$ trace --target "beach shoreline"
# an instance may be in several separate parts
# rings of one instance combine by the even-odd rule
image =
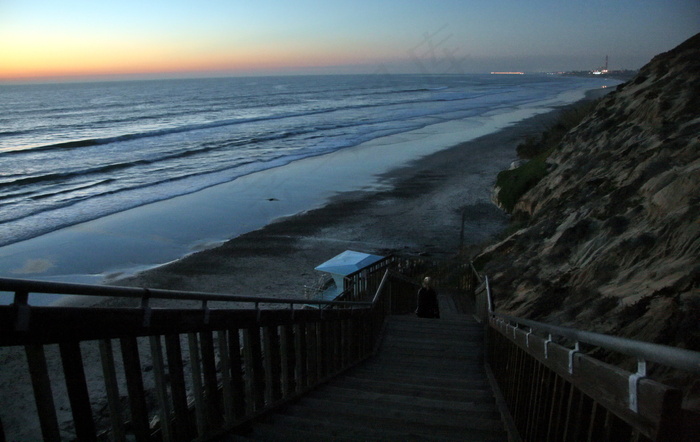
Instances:
[[[462,228],[464,233],[462,247],[475,248],[491,239],[507,227],[510,218],[492,203],[491,194],[497,173],[517,160],[516,147],[526,136],[539,134],[555,121],[560,112],[574,103],[521,120],[502,129],[430,154],[381,174],[374,189],[343,192],[331,197],[325,205],[294,215],[276,219],[263,227],[228,240],[219,246],[192,253],[178,260],[123,278],[117,276],[106,281],[110,285],[132,286],[285,298],[301,297],[305,289],[315,287],[323,275],[313,268],[347,249],[382,255],[396,254],[429,256],[439,258],[453,256],[459,251]],[[597,89],[589,92],[584,100],[595,98],[605,92]],[[123,305],[125,301],[109,300],[106,305]],[[169,301],[163,301],[164,305],[174,305]]]
[[[158,273],[163,267],[182,268],[182,261],[199,252],[218,248],[229,240],[263,228],[281,219],[319,209],[340,199],[372,195],[383,198],[399,178],[391,179],[393,169],[403,170],[402,174],[408,176],[412,173],[410,165],[435,153],[446,152],[465,141],[478,139],[563,106],[583,96],[583,90],[565,92],[547,100],[523,106],[504,107],[469,118],[436,121],[422,128],[378,137],[352,147],[293,161],[285,165],[242,176],[228,182],[67,227],[32,239],[0,247],[0,274],[6,277],[74,283],[99,284],[123,283],[142,285],[148,283],[132,277],[151,270]],[[340,241],[348,242],[348,247],[395,250],[405,248],[404,241],[395,238],[390,245],[381,245],[386,239],[376,238],[377,246],[348,239],[346,234],[339,234]],[[54,295],[30,294],[31,305],[48,305],[67,300]],[[327,258],[326,253],[316,253],[318,257],[305,262],[304,266],[312,269]],[[184,285],[176,279],[168,282],[157,281],[158,285],[183,289]],[[490,180],[500,169],[475,170],[468,173],[486,174]],[[466,189],[477,188],[482,184],[467,180],[458,185]],[[12,299],[0,294],[0,303],[9,303]],[[482,211],[494,210],[489,204],[478,207]],[[250,288],[245,293],[271,291]],[[288,266],[278,276],[289,275]],[[410,236],[419,237],[423,232],[411,232]],[[215,290],[231,292],[231,286]],[[540,124],[534,132],[539,133],[545,127]],[[298,267],[298,272],[305,273],[307,269]],[[447,169],[438,162],[436,168]],[[474,203],[473,197],[463,205]],[[513,150],[506,154],[511,160]],[[439,217],[454,217],[448,213]],[[423,231],[432,230],[430,224]],[[390,216],[385,207],[385,218]],[[337,216],[345,217],[341,210]]]
[[[556,120],[558,114],[568,106],[564,106],[518,122],[500,130],[437,152],[382,174],[375,188],[337,194],[326,204],[299,214],[278,219],[262,228],[241,235],[213,248],[194,253],[173,262],[147,270],[126,278],[116,278],[106,282],[115,285],[160,288],[283,298],[302,297],[306,287],[315,287],[322,275],[313,268],[347,249],[379,254],[420,255],[437,258],[453,256],[460,248],[460,235],[464,218],[464,245],[467,251],[476,250],[506,228],[510,218],[492,203],[491,194],[497,173],[517,159],[515,148],[526,136],[539,134]],[[31,439],[39,434],[38,422],[33,418],[33,398],[22,347],[11,347],[0,350],[0,392],[17,399],[16,407],[0,412],[6,432]],[[73,297],[67,304],[78,306],[113,307],[137,307],[139,300],[113,298],[105,301],[89,297]],[[55,396],[61,426],[71,427],[68,400],[61,382],[57,382]],[[98,350],[86,345],[83,357],[85,369],[89,376],[99,378],[101,371]],[[200,307],[195,301],[152,300],[152,307]],[[50,372],[61,373],[55,346],[49,347]],[[92,392],[97,397],[104,397],[103,384],[96,383]],[[210,303],[210,308],[235,307],[229,304]],[[143,353],[144,362],[149,360],[148,352]]]

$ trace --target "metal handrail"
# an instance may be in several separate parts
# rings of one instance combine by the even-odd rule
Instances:
[[[390,274],[393,278],[402,280],[403,281],[412,284],[416,286],[420,286],[420,283],[415,280],[417,279],[409,277],[395,270],[391,269],[389,269]]]
[[[493,310],[492,297],[488,278],[485,274],[484,278],[487,294],[488,311],[490,315],[505,321],[528,327],[532,330],[536,330],[545,332],[574,341],[600,347],[636,358],[640,360],[657,362],[667,366],[695,373],[700,375],[700,352],[613,336],[566,327],[557,326],[495,312]]]
[[[486,290],[487,296],[487,309],[488,313],[493,313],[493,303],[489,280],[487,275],[484,275],[484,282]]]
[[[470,261],[469,263],[472,271],[477,278],[477,279],[480,283],[483,279],[476,269],[473,263],[473,261]]]
[[[178,291],[173,290],[94,285],[43,281],[5,278],[0,278],[0,292],[15,292],[15,299],[18,293],[38,293],[64,295],[74,295],[95,296],[109,298],[162,299],[197,301],[213,301],[263,303],[278,304],[309,304],[310,300],[299,298],[276,298],[232,295],[204,292]],[[314,300],[311,304],[345,307],[351,306],[360,307],[368,307],[373,304],[368,301],[336,301]]]
[[[528,327],[533,330],[538,330],[586,344],[597,346],[643,360],[656,362],[671,367],[695,373],[700,375],[700,352],[662,345],[613,336],[566,327],[557,326],[498,313],[492,313],[493,316],[509,322],[513,322]]]
[[[390,269],[387,269],[384,275],[383,276],[379,286],[371,302],[372,306],[373,305],[377,303],[381,294],[384,289],[385,284],[387,279],[390,274]]]

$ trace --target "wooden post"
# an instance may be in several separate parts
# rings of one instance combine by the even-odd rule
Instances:
[[[565,417],[566,409],[564,406],[568,399],[569,385],[564,379],[557,375],[555,381],[555,388],[550,417],[551,425],[548,432],[548,436],[547,440],[560,440],[562,436],[562,430]]]
[[[113,440],[117,441],[125,439],[124,419],[120,400],[114,360],[112,343],[110,339],[99,340],[99,345],[103,374],[110,413],[110,419],[111,423]]]
[[[324,377],[330,376],[333,372],[333,322],[327,320],[324,323],[322,337],[324,344],[324,358],[323,371]]]
[[[271,334],[270,327],[264,327],[262,330],[262,336],[263,366],[265,383],[264,398],[264,402],[269,405],[272,401],[272,382],[273,384],[272,373],[271,349],[270,336]]]
[[[77,438],[82,441],[96,440],[96,434],[87,386],[79,341],[59,343],[60,352],[68,395],[74,422]]]
[[[243,363],[245,378],[245,395],[246,399],[245,406],[246,415],[253,414],[255,406],[254,402],[255,390],[253,372],[253,358],[251,346],[250,328],[242,330],[244,346],[243,349],[244,354],[243,357]]]
[[[589,397],[588,399],[584,393],[579,393],[579,398],[577,406],[576,411],[573,430],[573,437],[577,440],[581,440],[581,436],[583,432],[584,424],[586,419],[590,419],[590,410],[586,410],[591,406],[592,402]]]
[[[286,325],[281,328],[286,333],[283,342],[286,342],[286,354],[287,364],[286,368],[287,374],[287,387],[285,392],[285,396],[291,396],[296,390],[297,381],[296,376],[297,364],[298,366],[296,347],[295,349],[296,336],[295,327],[292,325]]]
[[[536,431],[533,435],[534,439],[539,440],[546,440],[547,428],[551,425],[550,414],[549,413],[555,392],[554,388],[554,384],[556,380],[556,374],[551,370],[542,364],[543,370],[543,379],[542,377],[543,386],[541,403],[539,404],[536,416]]]
[[[131,409],[132,425],[133,423],[135,436],[138,441],[146,441],[150,439],[150,431],[145,396],[137,339],[134,337],[120,338],[120,343]]]
[[[301,392],[306,385],[307,387],[307,368],[305,340],[305,325],[301,323],[294,324],[294,344],[296,359],[295,375],[296,383],[296,392]]]
[[[347,367],[353,362],[354,358],[354,316],[352,316],[346,320],[345,327],[345,340],[344,344],[345,354],[345,361],[344,366]]]
[[[317,336],[318,360],[317,364],[318,368],[319,379],[324,379],[327,375],[327,365],[328,351],[326,339],[327,335],[327,323],[325,320],[321,320],[317,325]]]
[[[673,441],[677,439],[678,428],[682,428],[682,407],[683,395],[681,390],[675,389],[665,391],[667,392],[663,395],[661,417],[656,437],[659,440]],[[686,435],[689,439],[692,435]]]
[[[44,349],[43,345],[26,345],[25,350],[28,363],[39,420],[41,428],[42,436],[45,441],[61,441],[60,435],[50,380],[48,373]]]
[[[213,333],[210,331],[201,331],[200,335],[205,393],[205,408],[207,415],[209,428],[217,428],[221,425],[222,417],[220,398],[218,391],[218,382],[216,368],[215,352],[213,338]]]
[[[281,355],[280,350],[281,344],[277,326],[271,326],[267,328],[269,339],[269,345],[270,347],[268,355],[270,360],[271,376],[271,398],[274,403],[282,398],[282,391],[281,380],[282,376]]]
[[[512,344],[515,349],[515,354],[516,360],[514,376],[515,384],[514,408],[512,411],[514,419],[521,433],[524,429],[522,423],[522,415],[525,409],[522,403],[525,399],[526,396],[524,383],[527,381],[526,376],[526,356],[523,351],[513,344]]]
[[[349,319],[343,319],[341,322],[341,344],[340,348],[341,356],[341,367],[345,368],[348,366],[350,342],[349,339]]]
[[[316,362],[316,382],[318,382],[322,379],[323,375],[323,362],[325,355],[323,343],[323,335],[322,328],[324,321],[319,322],[315,323],[315,340]]]
[[[316,384],[318,379],[318,374],[316,338],[316,323],[311,322],[305,324],[306,328],[306,338],[307,360],[308,365],[307,370],[308,385],[312,386]]]
[[[586,435],[586,440],[589,441],[600,440],[600,435],[595,433],[603,426],[599,423],[601,414],[599,411],[598,403],[594,401],[592,405],[590,418],[588,427]]]
[[[192,426],[187,403],[186,388],[182,358],[182,353],[180,340],[180,336],[176,334],[165,335],[165,341],[169,375],[173,406],[175,416],[174,423],[174,433],[177,440],[183,441],[192,439],[194,432]]]
[[[288,326],[281,326],[279,331],[280,333],[280,378],[281,396],[285,399],[289,394],[290,390],[289,385],[290,381],[289,376],[289,355]]]
[[[245,416],[246,412],[245,403],[246,405],[245,394],[245,383],[243,377],[243,372],[239,329],[234,328],[229,329],[228,350],[230,360],[231,374],[232,395],[234,401],[233,406],[234,418],[240,420]]]
[[[261,343],[261,331],[259,325],[248,329],[250,342],[249,340],[252,362],[252,367],[247,367],[252,369],[253,402],[255,411],[261,410],[265,404],[265,379]]]
[[[222,330],[217,332],[217,339],[221,365],[221,369],[222,385],[224,421],[226,425],[232,425],[234,421],[234,399],[231,375],[231,362],[229,354],[227,331]]]
[[[526,429],[523,434],[526,439],[531,438],[531,434],[533,430],[533,426],[536,425],[535,418],[536,410],[539,403],[538,395],[540,386],[538,377],[539,371],[536,363],[533,359],[533,366],[530,375],[530,382],[532,386],[530,390],[531,394],[529,396],[527,403],[527,414]]]
[[[188,333],[188,342],[193,390],[193,394],[195,402],[195,412],[197,427],[197,432],[200,437],[204,437],[208,430],[206,408],[204,400],[204,390],[202,384],[202,374],[199,345],[196,333]]]
[[[294,325],[284,326],[287,330],[288,366],[287,364],[289,382],[287,394],[290,395],[296,391],[299,380],[296,376],[299,363],[297,350],[296,349],[296,337],[298,328]]]
[[[360,315],[356,315],[353,319],[353,353],[352,362],[355,363],[360,360],[362,354],[361,350],[363,337],[362,328],[363,326]]]
[[[576,389],[573,384],[569,384],[569,393],[566,404],[566,413],[564,422],[563,433],[563,439],[567,441],[570,436],[571,431],[570,430],[573,424],[573,415],[577,397],[579,393]]]
[[[165,377],[165,368],[163,358],[161,341],[160,336],[149,336],[152,358],[155,383],[156,396],[159,407],[159,415],[162,438],[164,442],[168,442],[174,440],[170,416],[170,408]]]
[[[342,366],[342,362],[341,360],[342,356],[341,341],[341,328],[342,320],[337,320],[332,323],[333,329],[333,374],[337,373],[341,370]]]

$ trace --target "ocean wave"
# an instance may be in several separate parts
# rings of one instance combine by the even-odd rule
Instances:
[[[107,179],[100,183],[96,183],[92,186],[63,191],[58,191],[53,195],[47,195],[48,198],[62,195],[67,197],[53,201],[50,205],[36,206],[27,210],[16,211],[4,218],[0,218],[0,226],[7,225],[17,221],[30,219],[44,214],[57,212],[78,205],[92,202],[96,204],[97,210],[82,210],[72,216],[68,217],[63,221],[54,218],[51,223],[57,223],[54,228],[64,227],[112,213],[195,192],[202,189],[233,180],[242,176],[268,168],[264,164],[276,162],[285,157],[278,156],[262,161],[253,160],[240,162],[235,168],[223,167],[186,176],[176,176],[146,183],[119,186],[99,192],[69,196],[73,192],[102,185],[111,184],[114,180]],[[102,203],[105,197],[120,195],[142,191],[144,196],[133,200],[121,198],[116,203],[108,204]],[[161,192],[154,192],[153,190],[175,182],[189,183],[182,186],[179,191]],[[215,176],[224,172],[229,176],[201,182],[197,187],[189,184],[192,180],[205,175]],[[235,173],[235,170],[256,164],[260,167],[254,167],[245,172]],[[290,157],[289,161],[285,161],[279,165],[286,164],[295,159]],[[18,236],[13,242],[27,238]],[[48,223],[47,219],[40,224]],[[0,240],[0,246],[4,245]],[[36,198],[41,200],[46,198]]]
[[[2,232],[15,232],[11,241],[153,202],[175,197],[236,179],[241,176],[349,147],[383,136],[405,132],[448,120],[496,114],[542,100],[557,93],[542,82],[516,87],[506,84],[495,87],[480,80],[463,84],[451,77],[432,84],[421,80],[387,85],[381,80],[369,85],[342,81],[319,84],[316,78],[302,84],[299,79],[288,79],[295,86],[279,92],[271,91],[272,84],[263,84],[256,94],[241,94],[223,87],[231,83],[220,83],[223,95],[213,90],[189,100],[179,96],[180,91],[168,87],[167,103],[136,101],[127,113],[117,107],[96,113],[91,105],[87,118],[78,118],[81,102],[74,100],[70,118],[53,121],[48,117],[28,133],[2,137],[5,146],[29,140],[37,144],[30,146],[0,148],[0,196]],[[6,125],[5,132],[16,127]]]
[[[145,138],[157,137],[200,130],[217,128],[242,124],[310,116],[334,112],[396,106],[416,105],[433,102],[448,101],[457,101],[473,99],[482,96],[466,95],[456,95],[452,97],[429,98],[368,103],[324,108],[304,111],[275,114],[258,117],[227,119],[205,123],[193,124],[147,131],[100,138],[89,138],[37,146],[9,148],[3,149],[3,154],[20,154],[28,151],[35,152],[58,150],[67,150],[108,144]]]
[[[6,137],[22,135],[28,134],[33,132],[30,130],[6,130],[4,131],[0,131],[0,137],[6,136]]]
[[[61,195],[64,195],[79,191],[83,191],[101,186],[115,182],[117,180],[110,178],[106,179],[92,182],[85,184],[78,185],[73,187],[61,188],[60,190],[50,191],[46,191],[39,193],[32,192],[32,194],[29,198],[33,200],[37,200],[49,198]]]
[[[138,160],[136,161],[112,164],[85,169],[80,169],[69,172],[58,172],[20,178],[10,181],[0,182],[0,189],[26,186],[27,184],[47,183],[61,181],[74,177],[85,176],[90,174],[111,172],[141,164],[148,164],[152,161],[144,160]]]
[[[442,86],[440,87],[436,87],[430,88],[426,87],[418,88],[412,88],[402,89],[390,90],[382,93],[387,94],[404,94],[408,93],[427,92],[432,92],[444,90],[449,89],[449,86]]]

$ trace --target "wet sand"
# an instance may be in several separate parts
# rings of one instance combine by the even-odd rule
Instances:
[[[313,268],[346,249],[384,255],[392,253],[443,257],[455,255],[460,248],[460,234],[464,216],[464,246],[474,249],[502,231],[507,225],[508,217],[491,202],[491,192],[497,173],[506,168],[517,158],[515,148],[528,135],[538,134],[554,121],[559,110],[527,119],[501,130],[438,152],[382,175],[378,186],[362,191],[340,193],[324,206],[301,214],[280,219],[262,228],[231,239],[220,246],[195,253],[166,265],[154,268],[127,278],[110,280],[109,284],[286,298],[303,296],[305,288],[315,286],[322,275]],[[6,431],[20,439],[39,438],[39,428],[33,413],[33,397],[21,347],[0,350],[0,392],[16,399],[16,406],[0,413]],[[70,426],[69,404],[61,382],[56,382],[56,399],[61,426]],[[93,347],[84,347],[84,366],[89,375],[98,378],[101,369],[98,352]],[[58,355],[50,353],[50,373],[60,373]],[[126,306],[138,302],[134,300],[110,300],[99,305]],[[152,302],[154,306],[174,306],[186,303],[175,301]],[[94,305],[95,300],[83,299],[78,305]],[[99,382],[93,394],[104,398]],[[149,356],[146,351],[143,356],[146,364]],[[56,352],[55,345],[48,350]]]
[[[275,221],[267,226],[232,239],[218,247],[192,254],[180,260],[122,279],[111,280],[109,284],[226,293],[249,296],[261,296],[285,298],[302,296],[306,287],[315,287],[322,275],[313,268],[347,249],[382,255],[395,254],[424,255],[442,257],[454,255],[460,250],[460,235],[464,213],[464,247],[474,247],[487,241],[506,227],[509,218],[491,202],[491,192],[498,172],[509,167],[517,158],[515,148],[526,136],[542,132],[556,117],[558,109],[519,122],[501,130],[432,154],[381,176],[380,182],[386,190],[350,192],[337,195],[324,207]]]

